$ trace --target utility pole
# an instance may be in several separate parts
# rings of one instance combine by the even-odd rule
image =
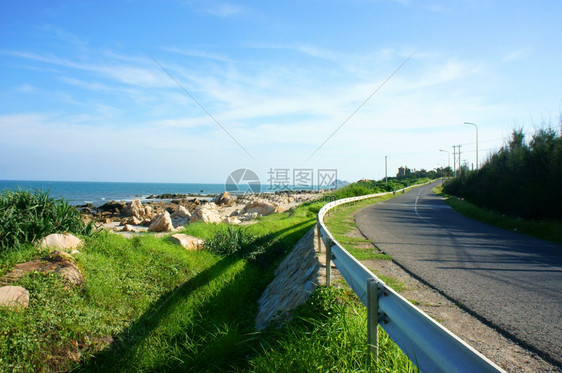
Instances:
[[[387,183],[387,160],[388,156],[385,156],[385,186],[389,185]]]
[[[453,161],[454,169],[454,175],[456,178],[457,174],[456,170],[457,158],[458,160],[458,169],[460,174],[461,168],[461,150],[460,152],[461,145],[453,145],[454,163]],[[458,155],[458,158],[455,156]],[[457,153],[457,149],[458,147],[458,151]]]
[[[457,145],[458,149],[458,163],[459,175],[462,174],[461,161],[461,149],[460,151],[461,145]]]
[[[454,158],[453,161],[453,176],[456,177],[456,147],[455,145],[451,146],[453,147],[453,154]]]

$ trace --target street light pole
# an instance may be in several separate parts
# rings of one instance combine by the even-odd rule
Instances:
[[[448,168],[450,168],[450,155],[449,151],[443,150],[441,149],[438,151],[442,152],[446,152],[448,155]]]
[[[385,156],[385,186],[389,185],[387,183],[387,160],[388,156]]]
[[[477,171],[479,167],[478,162],[478,127],[476,124],[469,122],[464,122],[464,124],[472,125],[475,127],[476,131],[476,169]]]

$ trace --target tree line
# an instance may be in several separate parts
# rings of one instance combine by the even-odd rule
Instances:
[[[562,137],[552,128],[538,129],[527,143],[523,129],[514,130],[510,140],[496,153],[490,156],[479,170],[463,172],[455,178],[446,183],[445,188],[446,193],[461,197],[477,205],[509,215],[528,218],[547,218],[562,219]]]

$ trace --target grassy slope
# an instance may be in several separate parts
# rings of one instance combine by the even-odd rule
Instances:
[[[348,286],[344,282],[341,287],[318,288],[309,301],[303,306],[298,308],[292,321],[278,331],[266,331],[262,336],[264,341],[261,353],[253,357],[250,362],[253,371],[264,372],[323,371],[344,372],[417,372],[415,367],[383,330],[379,327],[379,356],[376,362],[371,362],[366,343],[366,309]],[[371,259],[389,260],[390,256],[382,254],[371,248],[361,248],[368,240],[348,236],[349,231],[355,229],[355,223],[352,217],[357,210],[377,202],[394,197],[390,195],[356,203],[349,206],[340,206],[325,217],[325,223],[338,241],[353,255],[360,260]],[[383,281],[399,291],[404,285],[392,278],[384,277]]]
[[[550,220],[545,220],[541,221],[512,217],[479,207],[463,199],[443,193],[442,185],[433,189],[433,192],[446,198],[447,203],[454,209],[464,215],[473,219],[508,230],[515,231],[549,241],[562,244],[562,221]]]
[[[83,290],[70,289],[57,275],[29,274],[15,284],[25,286],[30,292],[30,308],[16,313],[0,308],[0,370],[33,371],[78,369],[92,371],[217,370],[246,366],[245,356],[253,351],[253,321],[257,308],[257,300],[272,277],[273,262],[259,265],[240,258],[223,257],[204,251],[190,252],[163,239],[147,235],[130,240],[107,233],[88,239],[76,258],[87,280]],[[315,222],[315,214],[303,207],[291,214],[287,213],[261,218],[258,223],[247,228],[254,234],[276,236],[267,247],[271,253],[280,253],[292,247]],[[4,274],[16,263],[40,256],[36,249],[29,246],[18,252],[9,252],[0,257],[0,275]],[[186,227],[186,233],[207,238],[219,227],[199,224]],[[109,335],[114,337],[113,347],[102,350]]]
[[[315,222],[316,214],[323,202],[302,206],[291,212],[265,217],[247,228],[251,234],[262,236],[268,253],[255,262],[233,257],[224,257],[204,251],[187,251],[165,239],[145,235],[129,240],[114,234],[105,233],[89,238],[76,258],[86,278],[84,289],[72,289],[60,277],[36,273],[27,275],[15,284],[26,287],[30,292],[30,308],[17,312],[0,309],[0,371],[63,371],[71,369],[81,371],[214,371],[221,370],[284,371],[305,370],[366,371],[367,352],[365,344],[364,309],[354,296],[341,290],[319,289],[314,298],[298,311],[302,316],[282,330],[256,334],[253,329],[258,298],[273,276],[272,271],[284,252],[291,248]],[[45,255],[29,245],[20,250],[4,252],[0,257],[0,276],[7,273],[15,264]],[[381,356],[380,371],[408,371],[411,367],[395,357],[400,351],[389,347]],[[194,224],[186,227],[185,232],[203,238],[210,238],[221,226]],[[390,341],[382,337],[381,345]]]

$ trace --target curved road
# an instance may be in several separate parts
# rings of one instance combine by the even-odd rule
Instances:
[[[378,248],[392,256],[394,260],[416,275],[498,328],[526,344],[550,360],[562,366],[562,246],[490,226],[465,217],[451,209],[442,199],[430,191],[439,182],[413,189],[392,199],[367,207],[356,214],[355,219],[359,228]]]

